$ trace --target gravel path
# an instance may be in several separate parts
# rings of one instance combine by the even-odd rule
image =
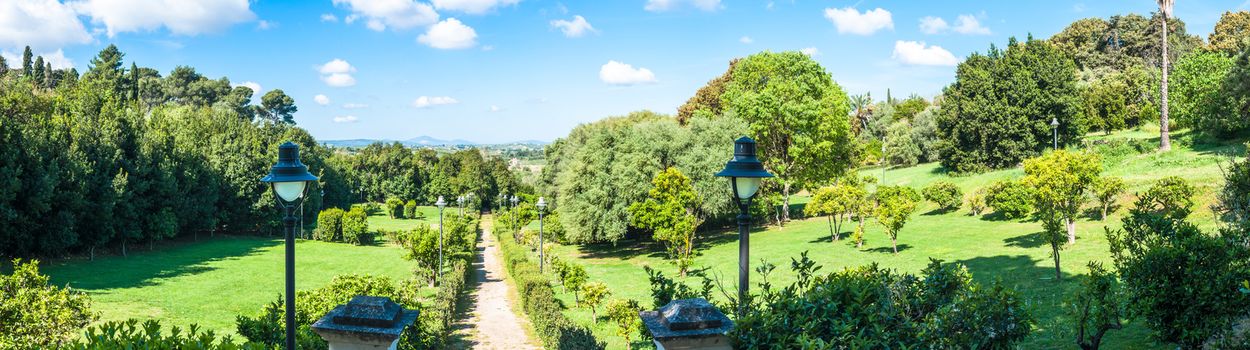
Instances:
[[[475,288],[469,298],[468,317],[460,330],[468,332],[462,336],[468,340],[466,346],[475,349],[542,349],[527,333],[528,321],[519,316],[513,309],[516,292],[507,280],[500,251],[494,237],[487,226],[477,246],[478,254],[473,265],[474,271],[473,281]],[[491,222],[483,216],[483,224]]]

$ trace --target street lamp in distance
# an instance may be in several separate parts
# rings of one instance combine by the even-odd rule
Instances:
[[[294,210],[304,196],[308,184],[319,179],[307,171],[307,167],[300,161],[298,146],[288,141],[279,146],[279,155],[278,162],[272,166],[269,174],[260,181],[270,185],[284,211],[285,239],[285,317],[286,349],[295,349],[295,315],[294,248],[295,226],[298,220],[294,214]]]
[[[749,229],[751,220],[750,213],[751,200],[756,194],[762,183],[762,179],[774,177],[764,167],[756,155],[756,142],[751,138],[744,136],[735,141],[734,156],[716,176],[729,178],[732,191],[738,202],[740,212],[737,218],[739,233],[739,262],[738,311],[740,317],[745,315],[748,291],[749,261]]]
[[[1053,141],[1052,149],[1057,151],[1057,127],[1060,125],[1056,118],[1053,117],[1051,122],[1050,125],[1052,127]]]
[[[546,206],[547,205],[543,197],[540,197],[537,202],[536,205],[540,219],[540,223],[539,242],[538,249],[540,260],[540,273],[542,273],[544,269],[544,262],[545,264],[543,248],[544,243],[543,230],[543,226],[544,214]]]
[[[439,255],[439,261],[438,270],[435,274],[436,285],[443,269],[443,241],[444,237],[443,210],[447,203],[444,200],[443,196],[439,196],[436,205],[439,209]]]

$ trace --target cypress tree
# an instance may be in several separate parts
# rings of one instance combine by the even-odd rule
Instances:
[[[30,76],[32,73],[32,62],[33,54],[30,47],[26,46],[23,53],[22,62],[22,72],[23,76]]]

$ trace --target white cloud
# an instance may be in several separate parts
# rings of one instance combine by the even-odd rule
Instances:
[[[944,32],[950,28],[946,21],[939,17],[927,16],[920,19],[920,31],[926,34],[938,34]]]
[[[314,102],[318,104],[323,106],[327,105],[331,103],[331,101],[326,95],[322,94],[319,94],[313,97]]]
[[[493,105],[489,107],[489,111],[493,113],[494,112],[499,112],[503,109],[496,105]]]
[[[460,102],[452,97],[445,96],[420,96],[412,102],[412,106],[418,108],[428,108],[434,106],[456,104]]]
[[[19,50],[28,44],[36,50],[47,50],[56,49],[68,44],[82,44],[90,42],[92,38],[76,15],[73,8],[56,0],[0,0],[0,47]]]
[[[953,66],[958,63],[958,59],[950,52],[938,46],[926,46],[926,43],[913,41],[901,41],[896,41],[892,57],[897,60],[905,64],[914,65],[945,66]]]
[[[78,12],[90,16],[93,23],[104,25],[108,36],[112,37],[121,32],[135,32],[155,30],[165,26],[172,34],[182,35],[194,35],[219,32],[235,24],[251,21],[257,16],[249,9],[251,1],[247,0],[86,0],[72,4]]]
[[[270,22],[266,20],[260,20],[257,24],[257,28],[261,30],[267,30],[276,27],[276,23]]]
[[[802,53],[809,56],[813,56],[819,55],[819,51],[817,48],[813,47],[809,47],[798,50]]]
[[[632,65],[612,60],[602,66],[599,75],[600,79],[604,82],[613,85],[633,85],[647,83],[653,83],[657,81],[655,76],[649,69],[640,67],[635,69]]]
[[[355,85],[356,81],[351,74],[356,71],[356,68],[346,61],[341,59],[336,58],[318,67],[318,70],[321,75],[321,80],[330,86],[337,87],[346,87]]]
[[[457,11],[472,14],[483,14],[488,12],[496,7],[514,5],[520,2],[520,0],[433,0],[432,2],[435,8],[439,10],[444,10]]]
[[[337,16],[333,14],[327,13],[320,15],[320,20],[324,22],[337,22],[338,20]]]
[[[243,86],[247,87],[251,89],[254,95],[256,95],[260,93],[262,88],[261,85],[255,82],[250,81],[246,81],[241,83],[235,84],[235,86]]]
[[[367,27],[376,31],[382,31],[389,27],[393,29],[406,29],[438,22],[439,16],[432,6],[412,0],[333,0],[333,4],[337,6],[344,6],[353,13],[344,19],[345,23],[352,24],[358,17],[367,19]]]
[[[352,115],[345,115],[343,116],[337,116],[333,117],[333,122],[336,123],[354,123],[358,121],[358,118]]]
[[[62,69],[73,68],[74,66],[73,62],[65,56],[62,49],[57,49],[56,51],[48,52],[41,54],[46,63],[50,64],[55,69]]]
[[[963,34],[978,35],[987,35],[991,34],[990,29],[981,25],[977,19],[977,18],[971,15],[959,15],[953,28],[953,31]]]
[[[417,41],[428,46],[439,49],[461,49],[470,48],[476,45],[476,39],[477,35],[474,29],[465,25],[455,18],[449,18],[430,27],[427,32],[419,36]]]
[[[342,104],[342,108],[347,109],[360,109],[367,108],[370,106],[366,104],[352,103],[347,103],[343,105]]]
[[[679,8],[684,4],[688,4],[702,11],[714,11],[720,9],[722,6],[720,0],[647,0],[647,1],[643,8],[647,11],[656,12],[663,12]]]
[[[588,33],[597,32],[583,16],[577,15],[571,20],[554,20],[550,22],[551,26],[555,28],[559,28],[566,37],[576,38],[574,37],[581,37]]]
[[[879,8],[861,13],[857,10],[850,7],[841,9],[825,8],[825,17],[832,22],[836,26],[839,33],[844,34],[870,35],[882,29],[893,29],[892,15],[889,11]]]
[[[749,44],[753,43],[753,39],[751,37],[747,36],[742,36],[739,40],[739,42],[745,44]]]

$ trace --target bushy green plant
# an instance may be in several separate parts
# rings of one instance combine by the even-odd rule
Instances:
[[[1129,311],[1119,283],[1114,273],[1104,268],[1101,263],[1091,261],[1088,265],[1090,273],[1081,280],[1081,286],[1072,297],[1068,313],[1075,321],[1075,325],[1077,344],[1084,350],[1095,350],[1099,348],[1103,337],[1108,331],[1121,329],[1129,315]]]
[[[562,313],[563,307],[555,297],[554,292],[546,275],[540,273],[528,250],[507,238],[510,234],[496,230],[497,240],[500,245],[507,271],[515,283],[521,299],[522,308],[545,347],[549,349],[588,350],[602,349],[606,346],[594,337],[590,330],[576,325]]]
[[[631,349],[633,336],[638,335],[642,330],[642,322],[639,314],[642,310],[637,300],[629,299],[614,299],[607,302],[605,309],[607,316],[616,326],[616,334],[621,337],[624,338],[627,350]]]
[[[374,238],[374,233],[368,229],[367,213],[361,208],[357,207],[343,215],[342,232],[342,238],[345,242],[358,245],[371,244]]]
[[[404,205],[403,209],[403,213],[404,218],[413,219],[417,218],[417,203],[413,200],[409,200]]]
[[[1178,176],[1169,176],[1158,180],[1145,193],[1139,194],[1135,209],[1148,212],[1154,215],[1175,220],[1187,218],[1191,214],[1194,203],[1195,188],[1182,178]]]
[[[922,189],[922,194],[924,199],[936,203],[942,210],[954,210],[958,209],[963,198],[962,190],[958,186],[951,182],[947,181],[937,181]]]
[[[1116,199],[1126,190],[1126,186],[1123,180],[1117,177],[1104,176],[1094,183],[1091,189],[1098,204],[1101,210],[1101,220],[1105,221],[1108,214],[1113,211],[1116,205]]]
[[[381,205],[377,203],[369,202],[362,205],[364,209],[367,214],[372,215],[379,213],[382,211]]]
[[[403,201],[397,198],[386,198],[385,204],[387,211],[388,216],[393,219],[400,219],[404,218],[404,207],[405,205]]]
[[[314,231],[313,237],[317,240],[330,242],[333,241],[338,241],[343,239],[343,218],[345,213],[342,209],[336,208],[330,208],[321,211],[318,215],[317,222],[317,227]]]
[[[876,211],[877,218],[884,228],[891,241],[894,255],[898,253],[897,244],[897,236],[912,214],[916,209],[917,203],[920,199],[920,195],[912,188],[900,186],[880,186],[877,190],[876,196],[878,204]]]
[[[965,204],[969,209],[969,214],[974,216],[983,214],[987,206],[987,200],[986,202],[987,192],[986,188],[980,188],[968,194],[965,199]]]
[[[597,324],[598,320],[597,314],[598,307],[602,305],[605,300],[612,294],[606,284],[597,281],[595,282],[590,282],[582,286],[578,293],[581,294],[581,305],[589,309],[592,313],[592,318]]]
[[[673,300],[696,298],[702,298],[706,300],[712,300],[711,296],[714,286],[712,279],[708,278],[704,269],[692,271],[691,274],[701,278],[702,283],[699,290],[667,277],[662,272],[653,269],[648,266],[644,266],[644,269],[647,274],[651,288],[652,302],[652,309],[658,309],[666,305]]]
[[[168,335],[164,334],[162,325],[157,320],[147,320],[141,324],[135,318],[125,321],[111,321],[89,328],[83,338],[71,345],[67,349],[81,350],[145,349],[150,350],[180,350],[185,349],[208,350],[262,350],[271,348],[253,341],[237,345],[229,335],[219,337],[212,331],[203,331],[196,325],[191,325],[185,332],[178,326],[171,327]],[[297,343],[297,347],[304,349],[316,348],[317,344],[303,341]]]
[[[987,189],[986,196],[986,204],[1005,217],[1009,219],[1019,219],[1024,217],[1033,212],[1034,202],[1035,198],[1030,187],[1025,185],[1019,181],[1011,180],[1002,180],[993,184]]]
[[[1000,349],[1011,348],[1030,334],[1034,320],[1019,293],[996,282],[987,286],[975,282],[965,267],[934,260],[917,275],[902,274],[873,265],[846,269],[826,275],[814,274],[821,268],[804,255],[792,260],[791,267],[796,276],[795,282],[783,288],[775,288],[767,282],[772,266],[757,269],[763,276],[759,295],[754,298],[747,314],[736,319],[736,326],[729,334],[737,349],[803,348],[815,344],[817,348],[940,348]]]
[[[9,274],[0,274],[0,348],[16,347],[21,348],[56,348],[68,344],[78,332],[96,319],[96,313],[90,311],[91,299],[87,294],[67,288],[57,287],[49,284],[49,277],[40,273],[37,260],[25,261],[19,259],[12,260],[13,272]]]

